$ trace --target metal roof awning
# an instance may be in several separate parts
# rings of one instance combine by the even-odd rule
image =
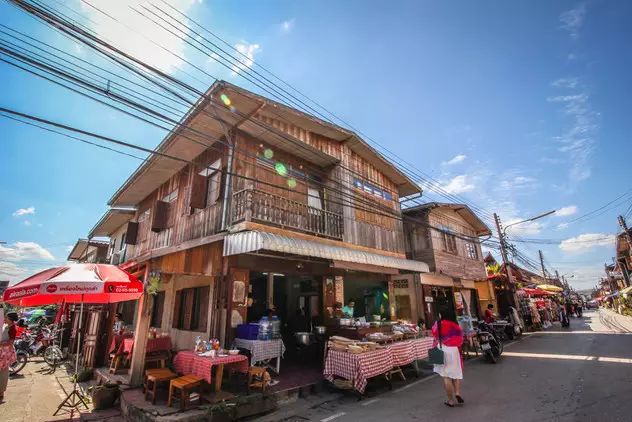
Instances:
[[[301,239],[264,232],[250,231],[245,231],[227,235],[224,241],[224,256],[228,256],[254,252],[262,250],[340,261],[392,268],[416,272],[430,272],[427,264],[423,262],[387,256],[314,241]]]

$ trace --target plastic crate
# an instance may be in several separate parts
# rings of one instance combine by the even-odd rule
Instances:
[[[259,324],[253,323],[248,324],[241,324],[237,326],[237,333],[236,337],[241,339],[252,340],[256,340],[258,337],[259,328]]]

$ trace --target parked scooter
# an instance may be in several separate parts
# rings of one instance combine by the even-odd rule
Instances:
[[[25,367],[28,360],[28,353],[23,350],[16,350],[16,360],[13,364],[9,366],[9,374],[12,376],[17,374]]]
[[[500,338],[496,333],[492,326],[480,321],[477,330],[477,337],[480,349],[486,360],[491,363],[497,363],[503,351],[503,344]]]

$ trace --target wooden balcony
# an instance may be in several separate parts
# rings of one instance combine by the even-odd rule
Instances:
[[[232,204],[232,220],[233,224],[243,221],[254,221],[277,226],[320,236],[336,239],[343,239],[343,216],[336,213],[312,207],[306,204],[288,199],[258,190],[247,189],[233,193]]]

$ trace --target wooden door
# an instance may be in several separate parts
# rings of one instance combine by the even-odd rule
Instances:
[[[103,332],[104,322],[106,318],[106,314],[101,307],[96,307],[89,310],[87,317],[87,323],[85,333],[85,339],[83,342],[83,363],[85,368],[92,368],[101,363],[99,357],[103,355],[100,353],[104,346],[103,334],[107,340],[107,333]]]

